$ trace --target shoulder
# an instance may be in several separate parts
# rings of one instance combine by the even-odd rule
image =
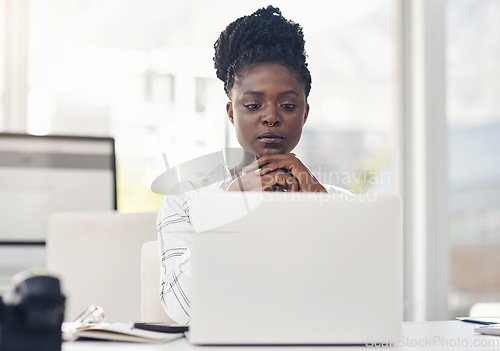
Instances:
[[[164,196],[160,212],[169,212],[173,210],[176,212],[186,212],[186,209],[189,208],[189,203],[191,199],[195,193],[204,192],[214,192],[219,191],[223,182],[221,181],[205,184],[197,183],[188,181],[184,181],[176,184],[170,189],[169,193]]]

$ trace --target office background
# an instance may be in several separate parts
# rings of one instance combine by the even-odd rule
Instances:
[[[473,303],[480,301],[500,301],[500,151],[497,141],[500,137],[500,5],[497,0],[398,0],[308,1],[247,1],[243,4],[234,1],[122,0],[0,0],[0,132],[97,136],[113,136],[116,143],[119,212],[156,211],[163,197],[148,190],[151,180],[165,168],[164,155],[171,166],[220,147],[237,146],[225,115],[226,98],[212,66],[213,44],[221,30],[234,19],[271,3],[281,8],[284,16],[303,24],[313,83],[310,99],[311,112],[297,153],[321,180],[358,192],[399,193],[405,205],[405,270],[406,320],[445,319],[466,314]]]

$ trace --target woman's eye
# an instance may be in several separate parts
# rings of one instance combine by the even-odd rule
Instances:
[[[282,104],[281,106],[287,110],[292,110],[294,109],[296,105],[292,104]]]
[[[259,104],[247,104],[243,106],[245,106],[245,108],[247,108],[249,110],[253,111],[257,110],[260,106]]]

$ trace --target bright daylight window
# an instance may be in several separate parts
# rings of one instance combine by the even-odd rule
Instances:
[[[450,316],[468,315],[471,305],[480,302],[500,302],[500,156],[498,145],[500,134],[500,21],[500,3],[496,0],[447,0],[447,102],[449,133],[450,234],[451,266]]]
[[[183,149],[182,155],[166,153],[168,163],[195,156],[207,150],[237,145],[225,111],[226,98],[221,83],[216,79],[212,61],[214,40],[230,21],[268,5],[268,1],[252,0],[244,2],[225,0],[204,1],[124,0],[27,0],[29,12],[28,89],[28,111],[27,132],[37,134],[66,134],[96,136],[112,136],[116,139],[118,179],[118,209],[122,211],[158,210],[162,197],[149,191],[150,181],[163,170],[162,155],[169,146]],[[285,16],[303,25],[313,82],[310,98],[311,111],[301,142],[295,152],[322,181],[348,188],[356,192],[396,192],[395,165],[395,68],[396,51],[394,27],[396,21],[395,0],[310,0],[305,7],[304,1],[273,1]],[[451,271],[450,316],[465,315],[475,302],[500,301],[500,167],[500,155],[497,144],[500,136],[500,20],[500,3],[496,0],[446,0],[447,111],[449,145],[450,227]],[[5,20],[0,22],[0,131],[8,130],[5,113]],[[0,17],[5,16],[6,0],[0,0]]]
[[[268,4],[262,1],[203,1],[123,0],[118,2],[106,0],[46,0],[30,2],[28,122],[28,132],[39,134],[65,134],[110,135],[116,138],[118,178],[118,209],[124,211],[157,210],[162,198],[149,190],[151,178],[143,162],[164,152],[159,146],[153,153],[144,145],[155,145],[154,138],[162,131],[160,143],[183,143],[185,158],[212,147],[236,146],[225,112],[226,99],[221,82],[216,79],[212,61],[213,45],[219,34],[229,22]],[[285,16],[303,25],[313,82],[310,98],[311,110],[297,154],[321,180],[360,192],[372,190],[395,192],[393,175],[394,159],[393,135],[395,96],[394,92],[395,68],[394,2],[390,0],[369,0],[343,1],[310,1],[306,7],[301,1],[274,1]],[[167,155],[169,161],[179,155]]]

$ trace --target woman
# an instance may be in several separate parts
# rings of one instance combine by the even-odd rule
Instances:
[[[192,233],[189,212],[191,191],[253,191],[257,190],[274,191],[340,192],[343,190],[327,185],[322,185],[299,159],[291,152],[300,140],[303,126],[307,120],[309,112],[308,96],[311,86],[311,77],[307,66],[302,29],[299,25],[284,18],[279,9],[270,6],[236,20],[223,31],[215,44],[215,55],[214,60],[218,78],[224,82],[224,88],[229,99],[226,109],[230,121],[234,126],[238,141],[244,150],[244,159],[240,166],[229,171],[225,180],[200,189],[190,183],[188,190],[183,184],[181,195],[166,196],[158,217],[158,230],[162,264],[161,289],[161,301],[167,315],[179,324],[188,324],[190,308],[189,294],[190,264],[190,245],[188,233]]]

